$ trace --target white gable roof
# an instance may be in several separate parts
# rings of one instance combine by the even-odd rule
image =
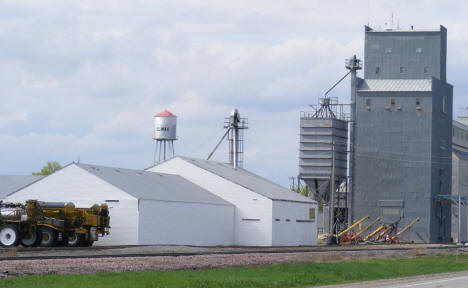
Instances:
[[[0,198],[4,198],[8,196],[10,194],[42,178],[44,176],[22,175],[0,175]]]
[[[174,157],[178,158],[225,179],[261,195],[272,200],[299,202],[315,203],[315,201],[292,191],[282,186],[241,168],[234,168],[229,164],[208,160],[179,156]]]
[[[138,199],[148,199],[168,201],[187,202],[206,203],[222,205],[232,205],[232,204],[180,176],[153,172],[129,169],[109,167],[77,163],[77,166],[124,191]]]

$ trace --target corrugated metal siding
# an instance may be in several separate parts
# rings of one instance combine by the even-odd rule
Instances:
[[[394,80],[386,79],[372,79],[370,80],[368,79],[361,82],[358,88],[358,92],[432,92],[432,80],[428,79],[415,79],[411,80],[403,79]]]
[[[227,200],[236,206],[235,215],[235,236],[234,245],[260,246],[283,245],[316,245],[317,222],[303,222],[309,219],[309,208],[318,207],[315,201],[308,202],[288,201],[275,201],[254,191],[206,169],[200,167],[196,164],[197,160],[191,161],[178,156],[149,169],[156,171],[178,174]],[[214,162],[213,165],[227,165],[221,163]],[[233,169],[228,164],[226,169]],[[258,180],[261,185],[264,180]]]
[[[168,244],[177,245],[190,245],[205,246],[222,245],[226,246],[234,244],[234,212],[235,208],[232,206],[216,205],[203,203],[192,203],[170,202],[151,200],[139,200],[139,238],[138,243],[141,245]]]
[[[300,123],[300,141],[299,164],[299,171],[301,178],[307,181],[313,181],[316,179],[324,179],[328,181],[331,177],[333,142],[335,142],[335,176],[338,178],[345,178],[347,175],[347,157],[346,146],[348,141],[347,136],[347,122],[342,120],[336,119],[306,118],[301,118]]]
[[[440,26],[440,31],[408,31],[372,32],[366,31],[365,38],[364,74],[366,79],[430,79],[433,77],[445,80],[446,63],[446,29]]]
[[[465,176],[468,175],[468,152],[457,149],[454,144],[452,151],[452,196],[457,197],[459,195],[464,198],[468,196],[468,177]],[[451,210],[452,223],[452,227],[451,235],[455,242],[459,242],[458,235],[459,237],[458,228],[459,214],[457,205],[452,205]],[[460,240],[463,242],[467,242],[467,208],[463,204],[461,214],[466,216],[460,218],[461,222]]]
[[[358,92],[356,106],[355,178],[353,203],[354,209],[354,220],[369,214],[374,218],[381,216],[380,200],[404,200],[403,220],[398,224],[402,227],[417,217],[422,219],[411,230],[411,240],[419,242],[440,242],[449,240],[450,207],[444,207],[444,220],[449,224],[442,224],[440,235],[435,200],[438,194],[449,194],[451,179],[450,155],[451,151],[451,86],[443,83],[435,79],[434,92],[418,92],[413,94],[388,92],[378,93],[364,93]],[[447,113],[442,112],[442,96],[446,96]],[[366,102],[370,97],[372,100],[369,107]],[[395,105],[391,105],[391,99],[395,100]],[[421,103],[417,106],[416,99]]]
[[[458,157],[462,159],[468,160],[468,152],[463,151],[455,148],[452,148],[453,153]]]
[[[129,194],[77,166],[72,164],[67,166],[56,172],[12,194],[5,199],[9,202],[23,202],[29,199],[38,199],[42,201],[63,202],[72,202],[78,207],[90,207],[94,204],[106,203],[106,200],[119,200],[114,202],[107,202],[111,219],[111,229],[110,235],[101,238],[94,245],[138,245],[138,200]]]
[[[461,151],[468,151],[468,126],[460,122],[454,120],[452,123],[452,143],[453,147]]]
[[[311,220],[310,217],[310,209],[315,209],[316,214],[318,214],[317,204],[308,203],[294,203],[282,201],[273,201],[273,227],[272,232],[273,246],[280,246],[313,245],[317,245],[317,224],[316,226],[317,219]]]
[[[272,200],[268,198],[218,175],[200,167],[180,157],[176,157],[151,168],[151,171],[176,174],[181,176],[232,203],[235,205],[235,236],[234,245],[259,246],[272,246]]]
[[[362,94],[358,93],[356,104],[356,115],[355,172],[353,202],[353,212],[355,220],[370,214],[372,218],[383,217],[380,205],[380,200],[404,200],[404,218],[400,224],[401,228],[418,216],[422,219],[411,230],[411,240],[418,242],[430,242],[431,170],[431,146],[433,135],[431,113],[433,109],[431,95],[416,95],[412,97],[407,96],[396,99],[396,104],[402,107],[401,112],[395,109],[388,111],[384,108],[390,105],[390,100],[395,93],[382,93],[378,95],[371,93]],[[420,99],[422,111],[415,110],[415,97]],[[366,97],[372,97],[371,110],[366,109]]]

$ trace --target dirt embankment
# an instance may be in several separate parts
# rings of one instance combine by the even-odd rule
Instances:
[[[297,263],[328,262],[352,260],[363,260],[373,258],[379,258],[388,259],[397,257],[406,258],[429,255],[458,253],[454,248],[447,248],[433,249],[425,246],[418,246],[413,249],[377,249],[372,249],[368,251],[364,249],[356,250],[351,249],[347,250],[337,247],[337,251],[309,251],[274,253],[269,252],[241,254],[222,254],[179,256],[120,257],[117,252],[117,257],[91,258],[47,259],[13,260],[6,260],[0,261],[0,273],[5,277],[39,274],[66,274],[85,273],[162,270],[160,271],[183,270],[192,270],[244,266],[252,266],[271,265],[283,263]],[[466,253],[468,250],[460,249],[459,253]]]

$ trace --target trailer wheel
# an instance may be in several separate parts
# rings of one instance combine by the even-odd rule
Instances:
[[[80,234],[74,233],[69,236],[68,235],[68,240],[67,245],[70,247],[75,247],[79,246],[80,242],[84,241],[83,240],[83,234]]]
[[[41,245],[43,247],[53,247],[57,245],[57,231],[49,227],[42,226],[39,230],[42,234],[42,238]]]
[[[35,247],[41,244],[42,238],[42,232],[38,230],[34,231],[27,234],[22,235],[20,242],[25,247]]]
[[[0,227],[0,244],[5,247],[12,247],[18,245],[19,240],[20,236],[18,229],[15,225],[9,224],[5,224]]]

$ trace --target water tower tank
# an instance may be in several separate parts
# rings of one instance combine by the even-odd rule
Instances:
[[[176,140],[176,127],[177,117],[173,114],[167,110],[164,110],[154,116],[154,134],[153,139],[158,140]]]

